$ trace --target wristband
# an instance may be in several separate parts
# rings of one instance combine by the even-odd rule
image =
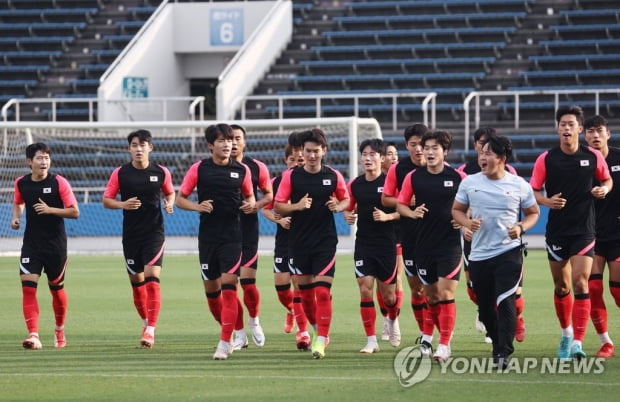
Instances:
[[[522,225],[523,224],[521,224],[516,225],[520,228],[521,232],[520,234],[522,235],[525,234],[525,230]]]

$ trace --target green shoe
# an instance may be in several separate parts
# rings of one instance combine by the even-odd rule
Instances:
[[[572,337],[562,336],[560,344],[557,351],[557,355],[559,359],[564,360],[570,360],[572,356],[571,355],[571,344],[573,339]]]
[[[570,355],[573,359],[580,360],[586,357],[586,353],[583,350],[581,345],[577,344],[573,344],[570,350]]]
[[[313,342],[312,349],[312,355],[314,359],[323,359],[325,355],[325,344],[323,341],[315,340],[317,341]]]

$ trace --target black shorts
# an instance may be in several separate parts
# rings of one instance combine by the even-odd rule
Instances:
[[[520,247],[516,248],[489,259],[477,261],[470,261],[470,265],[469,272],[475,293],[488,292],[492,287],[493,295],[497,306],[505,298],[516,292],[522,281],[523,257]]]
[[[354,270],[356,278],[360,278],[366,276],[372,276],[388,284],[395,284],[397,277],[396,246],[394,247],[391,253],[378,253],[371,250],[355,250],[354,257],[355,266]]]
[[[439,277],[457,281],[460,279],[461,261],[461,249],[459,245],[452,250],[446,250],[441,253],[425,255],[419,255],[416,261],[417,274],[423,284],[428,285],[435,283]]]
[[[593,257],[595,241],[594,236],[576,235],[578,236],[569,236],[550,238],[546,238],[546,246],[548,258],[549,261],[562,261],[567,260],[572,256],[586,256]]]
[[[601,241],[597,240],[595,245],[594,252],[597,255],[605,258],[606,261],[620,261],[620,238],[619,240],[615,240]]]
[[[29,247],[24,245],[22,248],[20,258],[20,275],[35,274],[39,276],[44,272],[47,276],[49,282],[53,284],[58,284],[64,281],[65,272],[67,264],[67,255],[63,254],[36,252]]]
[[[222,274],[234,274],[238,275],[240,270],[241,252],[241,244],[237,242],[232,243],[218,244],[212,244],[204,245],[199,243],[199,258],[202,280],[215,280],[221,277]]]
[[[129,275],[133,275],[144,272],[144,266],[162,266],[164,251],[164,236],[155,236],[146,240],[138,241],[134,241],[127,239],[123,239],[123,252],[127,271]]]
[[[289,273],[293,274],[294,273],[290,266],[289,259],[287,254],[274,254],[273,263],[273,270],[274,274],[283,273]]]
[[[317,251],[310,254],[304,254],[298,253],[290,260],[292,261],[291,266],[294,267],[296,274],[301,275],[326,276],[334,278],[336,264],[335,263],[335,251],[332,250],[328,251]]]
[[[242,255],[241,266],[250,268],[257,269],[258,257],[258,240],[255,242],[245,242],[246,237],[244,233],[244,241],[242,247]]]

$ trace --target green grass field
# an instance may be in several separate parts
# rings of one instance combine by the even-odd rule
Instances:
[[[572,372],[561,374],[540,373],[538,369],[523,373],[459,373],[449,370],[443,374],[436,363],[426,381],[407,388],[400,385],[393,367],[398,350],[412,345],[417,334],[408,302],[409,290],[405,290],[405,301],[401,314],[402,346],[396,349],[381,341],[381,353],[362,356],[358,351],[366,343],[359,313],[359,298],[350,255],[338,257],[336,278],[333,289],[334,315],[330,334],[331,342],[324,360],[313,360],[309,352],[297,352],[293,335],[282,333],[284,312],[274,293],[270,257],[260,258],[258,283],[262,296],[261,320],[267,339],[265,348],[257,348],[251,342],[248,349],[234,353],[228,361],[212,361],[219,331],[207,308],[195,256],[166,256],[162,279],[163,305],[154,349],[138,349],[141,325],[133,306],[128,282],[120,256],[70,256],[66,285],[70,305],[66,327],[68,346],[64,349],[53,349],[53,324],[50,297],[44,280],[39,288],[41,316],[40,329],[43,350],[23,350],[20,343],[27,335],[21,312],[21,292],[18,277],[17,257],[0,259],[0,400],[133,400],[235,400],[240,401],[309,400],[369,401],[388,400],[526,400],[608,400],[619,393],[620,356],[606,360],[603,373],[576,374]],[[525,295],[525,317],[528,333],[525,343],[515,345],[517,359],[554,357],[560,333],[552,302],[552,285],[544,254],[534,250],[526,260]],[[452,357],[488,357],[490,349],[474,328],[475,307],[466,296],[465,285],[460,283],[457,297],[457,323],[452,344]],[[609,311],[609,333],[620,343],[620,312],[606,294]],[[591,324],[583,348],[593,356],[600,344]],[[376,327],[380,334],[380,316]]]

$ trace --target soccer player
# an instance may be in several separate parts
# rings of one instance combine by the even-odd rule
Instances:
[[[325,355],[325,348],[332,317],[331,288],[335,271],[335,256],[338,239],[333,213],[341,212],[348,206],[349,198],[345,182],[341,173],[323,164],[322,160],[327,151],[327,144],[325,133],[320,129],[316,128],[300,133],[300,139],[303,143],[304,166],[291,169],[284,172],[275,199],[274,211],[283,216],[291,216],[289,235],[289,255],[292,259],[292,266],[299,270],[298,281],[304,309],[310,323],[316,325],[315,337],[311,347],[313,358],[322,359]]]
[[[607,165],[601,152],[579,144],[579,135],[583,129],[583,111],[579,106],[560,107],[556,112],[557,130],[559,137],[559,145],[541,154],[535,162],[530,183],[534,190],[538,204],[549,208],[545,242],[552,276],[554,283],[554,301],[555,309],[562,331],[562,336],[557,355],[561,359],[580,359],[586,356],[582,345],[590,315],[591,306],[588,283],[593,260],[595,237],[595,223],[594,198],[603,199],[612,188],[612,182]],[[597,180],[601,185],[595,185]],[[571,293],[571,284],[574,297]]]
[[[451,146],[452,138],[449,132],[437,130],[425,134],[421,140],[426,166],[412,171],[405,177],[398,199],[397,211],[401,214],[417,221],[415,242],[416,248],[416,262],[417,274],[424,287],[428,308],[425,318],[420,349],[424,355],[430,355],[434,327],[438,326],[440,337],[433,359],[445,363],[451,354],[450,342],[456,319],[456,310],[454,296],[460,275],[462,249],[460,239],[460,231],[452,223],[451,209],[458,186],[465,174],[445,165],[445,158]],[[413,211],[410,206],[414,197],[416,207]]]
[[[262,209],[263,216],[277,224],[274,253],[274,282],[278,299],[287,311],[284,326],[284,333],[290,333],[297,322],[296,345],[299,350],[308,350],[311,345],[311,341],[307,326],[308,322],[301,300],[301,295],[295,274],[296,270],[291,265],[288,252],[288,234],[290,227],[291,217],[278,215],[273,211],[274,203],[273,201]],[[292,133],[285,149],[285,163],[289,169],[298,166],[303,166],[303,159],[299,160],[297,149],[301,146],[294,146],[296,133]],[[272,182],[274,192],[276,193],[282,179],[282,175],[278,175]],[[294,287],[291,292],[291,283]]]
[[[26,147],[26,161],[32,173],[17,178],[14,183],[14,193],[12,211],[11,229],[20,229],[20,217],[26,210],[26,224],[20,258],[20,277],[22,289],[22,305],[24,318],[29,335],[21,344],[26,349],[42,349],[42,344],[39,338],[39,307],[36,293],[39,279],[44,270],[46,274],[52,298],[52,306],[55,318],[54,347],[63,348],[67,345],[64,326],[67,312],[67,296],[64,287],[65,272],[67,265],[67,238],[65,229],[64,218],[77,219],[80,213],[77,201],[69,183],[64,177],[49,172],[51,165],[51,150],[45,143],[34,143]]]
[[[482,147],[488,138],[498,135],[496,129],[492,127],[481,127],[474,132],[474,149],[476,152],[476,158],[471,160],[456,169],[469,175],[481,172],[479,158],[482,152]],[[466,227],[462,227],[463,241],[463,252],[464,270],[466,278],[467,293],[471,301],[477,305],[478,303],[471,283],[469,269],[469,255],[471,251],[471,246],[472,232]],[[524,306],[524,299],[522,296],[522,290],[520,285],[516,293],[515,300],[517,311],[517,324],[515,332],[515,340],[521,342],[525,340],[526,330],[522,313]],[[485,333],[485,343],[491,344],[492,340],[486,331],[484,325],[479,319],[478,313],[475,320],[475,326],[478,331]],[[517,171],[510,164],[504,163],[505,169],[510,173],[517,175]]]
[[[606,263],[609,267],[609,282],[610,292],[615,301],[616,305],[620,306],[620,228],[618,218],[620,214],[620,191],[616,184],[604,199],[595,200],[596,224],[596,239],[593,264],[588,283],[591,303],[591,318],[601,343],[601,347],[595,356],[604,358],[613,357],[615,353],[614,345],[608,333],[607,311],[603,297],[603,275]],[[611,135],[607,120],[603,116],[597,115],[585,120],[584,124],[585,132],[585,138],[589,146],[601,152],[607,163],[612,179],[615,183],[620,183],[620,149],[607,145]]]
[[[501,370],[508,367],[510,355],[514,352],[513,341],[517,319],[517,311],[515,303],[516,292],[522,277],[522,234],[536,224],[540,213],[532,188],[519,176],[506,173],[506,161],[512,156],[512,145],[508,138],[494,135],[487,137],[481,150],[479,160],[482,172],[468,176],[461,182],[452,207],[452,214],[456,223],[472,232],[472,243],[469,256],[470,275],[481,318],[492,340],[494,361]],[[525,218],[519,220],[522,211]]]
[[[382,206],[381,199],[385,178],[381,168],[385,153],[385,145],[381,139],[366,139],[359,146],[364,173],[350,181],[348,185],[350,200],[348,208],[344,212],[347,223],[351,225],[358,223],[357,227],[354,256],[355,272],[360,292],[360,313],[367,340],[366,344],[359,352],[370,354],[379,351],[375,328],[376,311],[373,299],[374,280],[377,279],[377,290],[380,294],[388,312],[388,333],[392,335],[391,344],[395,347],[400,345],[393,327],[398,315],[398,309],[395,291],[397,274],[396,241],[394,226],[394,220],[399,219],[398,213],[394,210]]]
[[[110,176],[104,192],[102,204],[106,208],[123,210],[123,232],[122,239],[125,264],[132,290],[134,306],[143,322],[143,329],[140,343],[143,348],[153,348],[155,331],[161,306],[160,278],[163,260],[165,236],[164,231],[164,223],[160,199],[162,193],[164,210],[169,214],[173,213],[175,195],[170,172],[166,167],[151,162],[149,157],[153,149],[152,136],[148,130],[137,130],[128,135],[128,148],[132,161],[115,169]],[[120,200],[116,198],[120,192]]]
[[[240,274],[240,284],[243,290],[244,300],[249,316],[248,321],[253,341],[257,346],[262,347],[265,343],[265,336],[259,320],[260,294],[256,284],[256,274],[258,263],[259,224],[257,212],[273,199],[272,184],[267,166],[263,162],[244,155],[246,144],[246,130],[241,126],[233,124],[233,143],[231,155],[232,159],[244,164],[250,168],[254,194],[256,201],[254,213],[240,215],[243,242],[242,247],[242,256]],[[247,337],[243,328],[243,308],[241,307],[238,314],[235,332],[234,349],[239,350],[248,346]],[[259,189],[262,196],[258,199]]]
[[[430,130],[423,124],[415,124],[404,129],[405,144],[409,155],[403,158],[399,159],[398,163],[389,168],[386,178],[382,198],[382,204],[387,207],[397,208],[398,196],[406,175],[413,170],[424,166],[425,162],[423,151],[420,145],[422,136]],[[404,269],[411,292],[411,307],[420,332],[423,332],[424,320],[424,315],[427,308],[427,302],[422,284],[419,278],[415,267],[416,233],[417,222],[409,217],[401,214],[399,231],[400,239],[396,239],[401,243]],[[409,208],[414,207],[414,203]]]
[[[204,288],[210,310],[217,322],[221,324],[220,340],[213,356],[213,360],[226,360],[233,351],[231,340],[238,313],[237,281],[242,255],[242,237],[239,219],[240,213],[254,213],[255,201],[250,168],[232,159],[231,155],[234,133],[228,124],[215,124],[206,128],[205,135],[212,156],[194,163],[186,173],[176,199],[176,205],[181,209],[198,212],[200,216],[200,222],[198,239],[199,259]],[[195,203],[188,198],[196,188],[199,200]]]

